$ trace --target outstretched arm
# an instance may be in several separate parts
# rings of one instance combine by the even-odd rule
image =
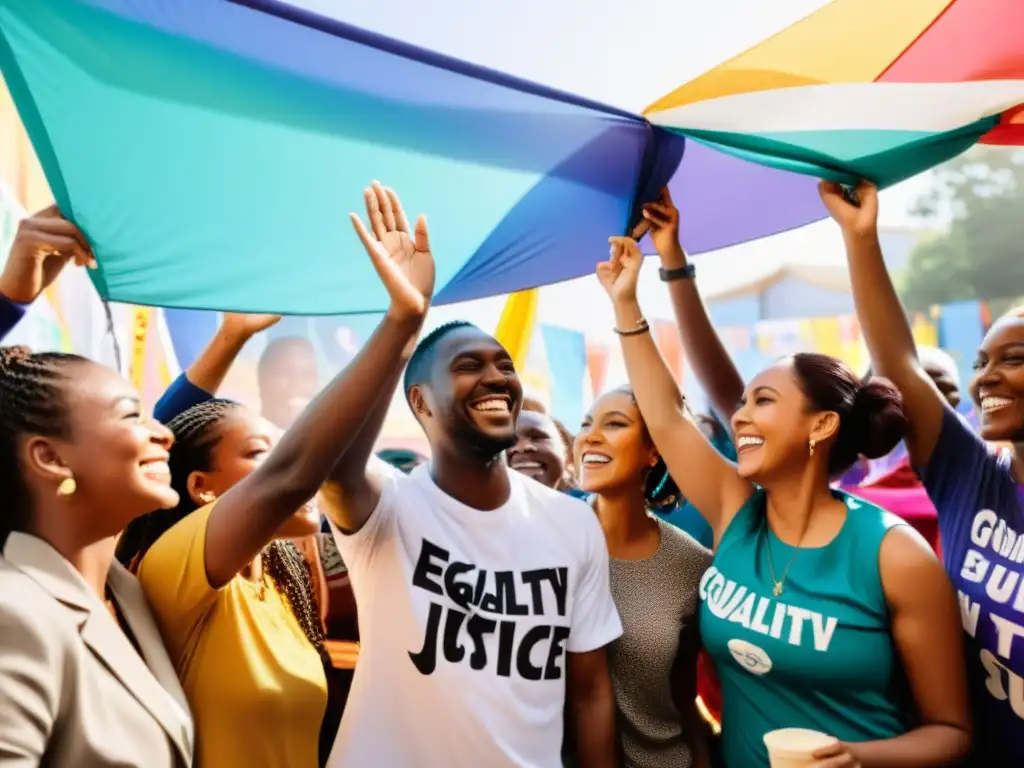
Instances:
[[[945,400],[919,361],[910,325],[887,270],[877,232],[878,199],[876,187],[864,181],[855,189],[860,206],[855,206],[845,199],[840,185],[823,181],[818,185],[822,198],[831,215],[841,226],[846,250],[857,317],[863,330],[875,373],[891,380],[903,395],[904,407],[910,422],[907,446],[914,466],[924,466],[930,459],[941,432]]]
[[[192,407],[213,397],[222,384],[230,368],[245,345],[253,336],[277,323],[281,317],[276,315],[225,313],[222,323],[213,338],[188,369],[171,384],[154,407],[154,418],[158,421],[165,423]]]
[[[662,267],[668,273],[676,272],[667,281],[669,293],[681,340],[689,362],[698,380],[708,395],[717,414],[727,423],[734,413],[743,394],[744,383],[713,325],[692,273],[680,274],[688,265],[687,257],[679,239],[679,213],[666,187],[658,200],[643,207],[643,215],[649,226],[651,238],[660,258]]]
[[[346,533],[353,533],[361,529],[376,506],[380,493],[379,478],[371,465],[371,456],[403,371],[418,340],[421,324],[395,359],[387,374],[377,380],[377,398],[368,411],[366,419],[355,439],[339,458],[322,490],[321,496],[325,513],[340,530]],[[386,248],[393,248],[402,234],[409,232],[409,223],[395,191],[377,186],[366,200],[373,236]]]
[[[738,475],[735,466],[722,457],[709,443],[703,432],[685,407],[682,396],[650,333],[636,298],[636,285],[643,258],[635,241],[629,238],[613,237],[611,259],[598,265],[598,276],[612,300],[629,381],[648,430],[680,491],[701,513],[713,528],[716,542],[735,514],[753,492],[753,486]]]
[[[391,299],[389,310],[366,345],[356,357],[306,409],[265,460],[254,472],[222,496],[212,511],[207,530],[205,553],[208,579],[213,587],[226,583],[270,541],[285,520],[316,494],[335,466],[340,455],[352,445],[381,394],[380,382],[391,379],[400,368],[400,355],[415,336],[425,316],[433,290],[434,266],[428,243],[425,218],[419,218],[414,236],[399,228],[381,229],[368,203],[376,237],[369,234],[356,214],[352,214],[353,223]],[[365,519],[377,501],[370,489],[359,500],[365,504],[356,510]],[[366,198],[388,199],[376,182]],[[361,484],[370,485],[364,470]]]

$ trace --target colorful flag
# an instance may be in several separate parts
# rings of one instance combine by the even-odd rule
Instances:
[[[1021,31],[1024,27],[1024,5],[1018,0],[835,0],[808,17],[670,93],[644,111],[651,122],[738,156],[774,167],[851,184],[864,177],[884,188],[961,153],[975,143],[1024,144],[1024,58],[1020,57]]]
[[[746,352],[753,348],[752,328],[748,326],[741,326],[732,325],[719,328],[719,334],[722,341],[729,353],[733,355]]]
[[[810,320],[810,330],[813,348],[817,352],[841,359],[843,351],[842,336],[838,317],[823,317]]]
[[[604,391],[605,381],[609,365],[611,351],[608,345],[594,342],[587,342],[586,349],[587,366],[592,389],[592,396],[596,397]]]
[[[757,342],[757,348],[760,353],[770,359],[774,359],[814,348],[810,336],[810,327],[808,322],[803,320],[779,319],[759,321],[755,326],[754,331]]]
[[[912,325],[912,335],[917,346],[938,347],[938,329],[931,321],[930,317],[922,313],[915,313]]]
[[[514,293],[507,299],[495,332],[495,338],[505,347],[517,368],[522,371],[525,365],[531,342],[534,336],[539,298],[539,289],[534,289]]]
[[[587,371],[587,361],[586,342],[584,334],[576,331],[542,323],[540,327],[544,342],[551,394],[551,414],[557,418],[571,431],[575,431],[582,420],[584,413],[584,388]]]
[[[186,12],[169,12],[167,0],[4,0],[0,5],[0,67],[58,204],[89,237],[101,268],[92,274],[100,294],[114,301],[155,306],[317,315],[385,311],[388,298],[355,236],[340,225],[346,211],[360,210],[363,186],[376,177],[398,190],[410,215],[428,213],[437,268],[436,305],[504,294],[592,273],[595,254],[606,250],[608,234],[624,233],[666,182],[685,215],[682,235],[692,253],[708,251],[799,226],[824,215],[812,181],[719,153],[698,144],[685,146],[679,134],[654,129],[639,115],[371,33],[280,0],[190,0]]]

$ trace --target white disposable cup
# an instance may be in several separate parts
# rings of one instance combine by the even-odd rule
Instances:
[[[838,740],[824,733],[807,729],[795,728],[783,728],[766,733],[763,739],[769,755],[771,768],[806,768],[817,762],[811,755],[817,750],[835,744]]]

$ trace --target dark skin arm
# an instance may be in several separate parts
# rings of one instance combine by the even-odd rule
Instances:
[[[743,395],[744,383],[711,321],[709,314],[693,278],[670,280],[667,285],[682,344],[687,353],[687,359],[703,389],[707,392],[718,415],[728,423]],[[668,189],[664,188],[658,201],[645,205],[643,211],[645,221],[638,229],[643,231],[645,222],[664,269],[668,270],[686,267],[687,257],[679,239],[679,212],[672,200]]]
[[[606,657],[606,649],[602,647],[593,651],[567,654],[567,701],[575,728],[577,761],[580,768],[616,768],[618,764],[618,749],[615,733],[615,699]]]
[[[377,398],[367,410],[367,416],[356,438],[339,458],[321,492],[324,511],[342,532],[353,533],[361,529],[375,508],[380,497],[380,479],[372,465],[371,457],[403,370],[414,349],[422,326],[422,322],[397,356],[376,378]],[[405,248],[410,245],[408,220],[395,192],[375,184],[370,195],[366,196],[367,209],[374,237],[387,248]]]
[[[925,540],[913,529],[902,525],[890,531],[883,541],[879,554],[880,575],[891,616],[891,630],[895,646],[909,683],[920,726],[898,737],[881,741],[844,744],[818,752],[816,768],[934,768],[959,765],[970,749],[972,736],[966,675],[963,663],[962,625],[956,596],[944,569]]]
[[[392,302],[387,314],[360,353],[305,410],[263,463],[251,474],[222,496],[214,508],[207,527],[205,555],[208,579],[214,588],[226,583],[251,562],[273,537],[286,519],[316,494],[344,451],[354,442],[368,415],[380,397],[380,381],[393,375],[399,356],[415,336],[425,316],[433,288],[434,269],[427,238],[425,218],[417,223],[415,244],[406,232],[392,251],[368,233],[360,220],[352,213],[354,225]]]
[[[229,370],[244,346],[253,336],[277,323],[280,319],[280,315],[256,314],[226,313],[222,323],[215,336],[186,371],[186,376],[189,382],[208,393],[215,394],[222,384]]]
[[[822,181],[819,186],[820,194],[830,214],[840,225],[845,243],[856,312],[870,355],[875,374],[890,379],[903,395],[904,408],[911,424],[906,442],[913,466],[927,465],[939,438],[946,401],[919,361],[910,325],[884,262],[877,231],[878,201],[877,188],[864,181],[856,189],[859,207],[853,205],[845,199],[840,185]]]

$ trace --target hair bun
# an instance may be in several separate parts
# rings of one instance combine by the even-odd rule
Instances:
[[[909,422],[905,413],[901,394],[889,380],[881,377],[872,376],[865,381],[857,391],[853,405],[851,416],[856,432],[853,436],[857,453],[871,459],[879,458],[886,455],[906,436]]]

